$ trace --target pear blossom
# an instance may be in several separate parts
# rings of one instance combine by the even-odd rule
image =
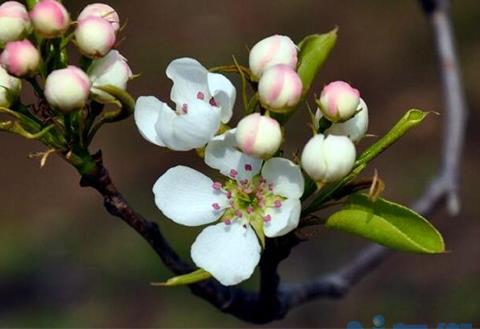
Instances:
[[[295,106],[300,100],[302,92],[303,86],[302,82],[295,70],[288,66],[283,64],[278,64],[267,69],[259,80],[258,88],[259,100],[264,107],[273,111]]]
[[[116,33],[120,28],[120,19],[118,13],[110,6],[106,4],[102,3],[94,3],[85,7],[81,12],[78,17],[77,21],[80,21],[86,18],[91,16],[95,16],[104,18],[111,23]]]
[[[211,73],[197,61],[191,58],[181,58],[173,61],[168,65],[166,72],[167,77],[174,81],[170,97],[176,106],[173,110],[169,105],[152,96],[140,97],[137,101],[134,115],[136,124],[140,132],[145,139],[157,145],[179,151],[186,151],[201,147],[208,143],[216,135],[221,123],[227,123],[231,118],[236,95],[236,91],[232,83],[222,74]]]
[[[360,98],[360,102],[356,110],[356,114],[351,118],[344,122],[334,123],[328,128],[323,132],[328,135],[332,135],[347,136],[352,142],[356,143],[360,141],[365,135],[367,133],[369,120],[368,108],[364,100]],[[315,120],[314,124],[316,129],[318,129],[318,125],[320,120],[323,116],[322,112],[318,108],[315,116]]]
[[[79,21],[75,33],[75,38],[79,51],[85,56],[93,59],[105,56],[113,47],[116,41],[116,36],[114,28],[108,20],[102,17],[94,16],[89,16]]]
[[[92,83],[92,87],[91,91],[94,98],[98,101],[104,103],[113,101],[114,97],[99,89],[97,87],[108,85],[112,85],[123,90],[127,88],[127,83],[131,78],[133,74],[127,62],[127,59],[120,54],[117,50],[112,50],[104,57],[93,61],[88,70],[87,73]]]
[[[282,141],[282,132],[279,124],[275,119],[265,116],[263,116],[258,113],[254,113],[245,117],[238,123],[236,131],[236,140],[239,148],[247,154],[263,158],[268,158],[275,154],[278,150]]]
[[[71,20],[68,12],[60,2],[53,0],[40,0],[34,7],[30,13],[30,17],[35,31],[45,38],[55,38],[61,36],[69,27]]]
[[[0,107],[4,107],[8,109],[14,100],[20,93],[22,85],[21,84],[21,80],[13,76],[9,75],[7,71],[2,67],[0,65]]]
[[[7,42],[13,41],[20,40],[24,38],[28,32],[30,28],[30,19],[27,11],[24,5],[18,2],[14,1],[7,1],[0,5],[0,46],[3,47]]]
[[[20,77],[32,76],[36,74],[40,68],[41,62],[41,56],[39,50],[27,39],[25,40],[8,42],[0,57],[0,64],[5,67],[9,73],[15,76]]]
[[[359,91],[343,81],[334,81],[324,87],[317,103],[324,116],[329,120],[333,122],[342,122],[347,120],[354,116],[357,108],[360,102],[360,95]]]
[[[301,209],[300,199],[304,190],[304,180],[300,168],[289,160],[282,158],[273,158],[265,162],[257,158],[249,156],[236,149],[235,130],[230,130],[224,134],[216,137],[205,148],[205,163],[227,177],[224,182],[214,181],[202,173],[185,166],[177,166],[170,169],[159,178],[153,188],[156,205],[166,217],[179,224],[189,226],[197,226],[219,222],[205,228],[197,237],[191,248],[191,256],[195,264],[209,273],[224,285],[235,285],[249,278],[260,260],[262,238],[283,236],[298,227]]]

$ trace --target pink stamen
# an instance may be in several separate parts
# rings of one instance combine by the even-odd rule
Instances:
[[[271,191],[273,191],[273,184],[268,184],[268,189]]]
[[[220,210],[221,207],[220,206],[218,203],[213,203],[212,206],[214,210]]]
[[[228,199],[231,199],[232,197],[232,192],[230,191],[228,191],[226,195]]]
[[[206,99],[205,98],[205,94],[203,92],[199,91],[197,94],[197,99],[202,100]]]
[[[281,208],[282,204],[281,200],[275,200],[274,205],[275,208]]]
[[[253,169],[251,164],[245,164],[244,168],[245,168],[246,171],[252,171],[252,169]]]
[[[215,97],[210,98],[209,103],[209,104],[214,107],[218,107],[218,105],[215,99],[214,98]]]
[[[219,190],[222,188],[222,184],[219,182],[214,182],[212,186],[213,189],[218,191]]]
[[[238,209],[235,211],[235,215],[240,218],[243,217],[243,213],[239,210]]]
[[[247,209],[247,213],[249,214],[253,213],[254,210],[253,207],[249,206]]]
[[[230,177],[235,178],[237,178],[235,177],[239,174],[238,173],[235,169],[231,169],[230,174],[229,172]]]
[[[231,225],[231,223],[232,223],[230,219],[228,219],[223,222],[227,225]]]
[[[187,114],[188,112],[188,104],[185,103],[183,104],[181,109],[183,113]]]
[[[269,215],[267,215],[263,217],[265,223],[266,222],[270,222],[272,218],[271,219],[271,215],[267,214]]]
[[[240,180],[240,184],[243,185],[247,185],[248,184],[248,180],[246,179],[242,180]]]

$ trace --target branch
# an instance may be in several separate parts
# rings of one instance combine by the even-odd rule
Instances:
[[[421,197],[412,205],[413,209],[425,216],[431,216],[445,202],[451,215],[456,215],[460,209],[458,193],[460,174],[460,168],[465,137],[466,103],[460,76],[458,60],[455,49],[454,38],[448,10],[449,0],[420,0],[425,12],[430,18],[433,27],[442,77],[444,100],[446,109],[444,119],[444,134],[442,152],[442,162],[440,170],[436,177],[428,186]],[[307,283],[286,285],[279,288],[286,297],[289,307],[297,306],[315,298],[324,297],[338,298],[344,296],[350,288],[380,265],[393,253],[380,245],[370,245],[363,250],[349,263],[337,271]]]
[[[315,298],[341,298],[357,283],[382,263],[393,253],[378,245],[370,245],[363,250],[348,263],[337,271],[307,283],[289,284],[281,284],[277,269],[280,262],[288,256],[292,248],[301,241],[293,233],[284,237],[269,240],[260,263],[260,288],[258,293],[246,291],[237,287],[224,287],[214,279],[190,285],[191,292],[204,299],[223,312],[231,314],[245,321],[262,324],[283,318],[291,309]],[[462,151],[463,147],[466,109],[458,69],[458,65],[453,43],[453,37],[447,9],[447,0],[423,0],[421,4],[430,4],[426,8],[434,27],[443,80],[446,108],[442,164],[438,175],[427,188],[423,195],[413,206],[416,211],[426,216],[430,215],[440,207],[445,199],[451,213],[457,213],[459,206],[457,192]],[[165,265],[177,275],[193,271],[192,266],[181,259],[168,243],[155,223],[147,220],[132,209],[126,200],[116,188],[103,164],[101,154],[97,153],[91,160],[94,169],[82,175],[81,185],[94,188],[102,195],[105,206],[109,213],[120,218],[131,227],[146,240]]]

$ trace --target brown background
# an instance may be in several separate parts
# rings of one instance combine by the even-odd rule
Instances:
[[[219,312],[190,294],[186,288],[163,289],[150,287],[148,283],[166,279],[170,274],[142,240],[123,224],[106,214],[99,198],[93,191],[79,188],[77,173],[60,160],[52,158],[44,169],[39,169],[38,161],[26,159],[29,152],[44,150],[43,146],[9,135],[0,135],[1,174],[0,202],[0,326],[71,327],[240,327],[248,325]],[[430,26],[415,1],[345,0],[206,1],[123,0],[110,2],[128,23],[120,49],[135,72],[143,76],[130,84],[132,95],[155,95],[166,100],[171,86],[164,73],[166,65],[175,57],[192,56],[208,66],[231,63],[231,54],[246,64],[245,45],[251,46],[263,37],[276,33],[287,34],[297,41],[307,34],[327,31],[335,26],[340,27],[338,44],[318,80],[317,91],[327,82],[338,79],[349,81],[360,90],[370,109],[371,133],[381,134],[410,107],[443,112],[441,91]],[[463,209],[460,216],[451,219],[442,212],[433,218],[445,237],[450,254],[432,257],[398,254],[351,291],[345,299],[338,301],[318,300],[291,312],[285,320],[270,325],[285,327],[344,327],[349,320],[359,320],[369,328],[374,314],[383,314],[389,327],[395,322],[413,323],[464,322],[480,323],[480,236],[477,169],[480,164],[478,124],[480,53],[479,31],[480,3],[475,0],[455,0],[452,8],[470,111],[462,184]],[[148,143],[139,136],[132,119],[103,129],[94,145],[102,149],[117,184],[140,212],[159,222],[166,235],[185,257],[197,230],[177,226],[164,219],[154,205],[151,188],[156,178],[172,165],[180,163],[206,169],[193,154],[168,152]],[[442,118],[432,116],[373,164],[387,184],[386,197],[406,203],[413,201],[438,169]],[[285,280],[303,280],[336,268],[366,242],[345,235],[327,232],[317,239],[298,247],[280,269]],[[307,139],[306,114],[299,112],[288,126],[289,146],[291,150],[301,147]],[[75,17],[87,1],[65,1]],[[246,285],[254,289],[257,281],[251,280]]]

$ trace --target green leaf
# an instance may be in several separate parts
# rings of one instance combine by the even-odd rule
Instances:
[[[440,233],[436,230],[434,226],[423,217],[407,207],[380,198],[373,202],[371,202],[366,194],[356,194],[351,196],[345,208],[335,213],[328,218],[326,222],[326,227],[339,230],[358,235],[362,237],[393,249],[409,252],[431,254],[441,253],[445,251],[445,247],[443,239]]]
[[[177,276],[169,279],[165,282],[157,283],[152,283],[153,286],[170,286],[168,287],[174,286],[187,285],[195,283],[209,279],[211,276],[211,274],[202,269],[199,269],[195,271],[188,274]]]
[[[337,35],[337,29],[336,29],[324,34],[316,34],[305,37],[298,45],[300,49],[299,54],[299,63],[297,72],[301,79],[303,84],[303,96],[306,96],[319,71],[336,43]]]

